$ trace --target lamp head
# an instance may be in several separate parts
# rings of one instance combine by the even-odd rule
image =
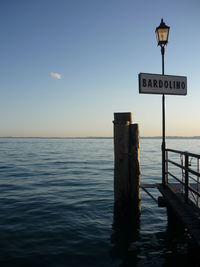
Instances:
[[[164,19],[161,19],[161,23],[160,24],[156,29],[156,31],[155,29],[157,39],[158,45],[163,46],[165,46],[168,42],[169,31],[170,27],[165,24],[163,20]]]

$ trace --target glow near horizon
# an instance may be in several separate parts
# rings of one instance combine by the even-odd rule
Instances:
[[[163,3],[159,1],[103,0],[99,1],[85,0],[68,1],[62,0],[24,1],[2,0],[0,14],[1,40],[0,44],[1,62],[0,97],[0,113],[1,129],[0,136],[55,136],[59,137],[78,136],[112,136],[112,121],[114,112],[133,112],[133,121],[139,124],[141,136],[156,136],[161,135],[161,96],[149,95],[138,95],[138,72],[161,73],[161,58],[160,49],[156,43],[155,28],[159,25],[161,17],[170,26],[169,43],[166,48],[165,59],[165,74],[183,75],[188,77],[188,96],[166,96],[166,135],[196,136],[200,134],[200,126],[198,119],[200,112],[199,100],[200,96],[199,84],[200,56],[198,45],[200,37],[196,34],[200,27],[200,3],[194,0],[190,1],[167,1],[163,9]]]

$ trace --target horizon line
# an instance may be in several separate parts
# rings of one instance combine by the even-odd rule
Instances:
[[[0,136],[0,139],[112,139],[115,137],[113,136],[78,136],[72,137],[74,136],[62,137],[54,136],[50,137],[46,136]],[[176,138],[185,139],[200,139],[200,135],[198,136],[189,136],[170,135],[165,137],[165,138],[172,139],[178,139]],[[140,136],[141,139],[162,139],[162,136]]]

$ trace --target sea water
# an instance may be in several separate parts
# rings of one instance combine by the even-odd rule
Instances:
[[[113,139],[40,139],[0,138],[0,266],[56,266],[60,267],[89,266],[103,267],[110,266],[169,266],[173,264],[180,266],[192,266],[188,254],[188,235],[183,227],[171,227],[168,223],[166,208],[159,208],[156,202],[141,190],[142,200],[141,204],[142,212],[139,223],[139,231],[133,239],[129,232],[116,232],[113,228],[113,182],[114,164]],[[141,174],[141,183],[161,183],[161,139],[141,139],[140,148]],[[174,149],[186,150],[200,154],[200,140],[188,139],[171,139],[167,141],[167,146]],[[160,194],[155,188],[150,191],[156,197]]]

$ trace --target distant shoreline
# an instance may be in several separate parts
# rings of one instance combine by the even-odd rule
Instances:
[[[113,137],[23,137],[7,136],[9,137],[4,136],[6,137],[0,137],[0,139],[76,139],[74,140],[79,139],[113,139]],[[166,136],[166,139],[200,139],[200,136]],[[139,138],[144,139],[162,139],[162,136],[142,136]]]

